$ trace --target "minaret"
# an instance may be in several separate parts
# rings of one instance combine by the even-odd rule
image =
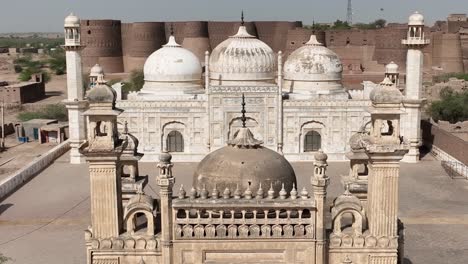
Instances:
[[[368,223],[370,235],[379,238],[383,238],[393,241],[397,241],[398,235],[398,186],[400,166],[399,162],[408,151],[408,147],[404,142],[400,134],[400,117],[403,112],[400,108],[402,97],[400,92],[387,77],[383,82],[371,92],[370,98],[372,102],[372,106],[368,109],[371,115],[371,129],[369,137],[361,143],[365,146],[366,153],[369,157],[370,166],[370,170],[368,186]],[[389,248],[394,250],[394,254],[381,263],[386,264],[397,263],[397,245],[390,243]]]
[[[171,161],[172,157],[168,152],[163,152],[159,158],[159,162],[157,166],[159,170],[159,174],[156,178],[156,182],[160,189],[159,191],[160,201],[161,223],[162,231],[161,229],[162,264],[173,264],[173,259],[172,249],[173,247],[172,242],[173,238],[172,233],[173,228],[172,225],[172,189],[175,183],[175,179],[172,174],[172,169],[173,165]]]
[[[406,115],[403,119],[402,126],[402,134],[409,140],[410,146],[409,153],[405,156],[404,161],[414,163],[419,161],[419,147],[421,144],[421,134],[420,130],[421,114],[421,108],[423,100],[422,95],[423,73],[423,58],[424,60],[423,49],[431,42],[425,38],[424,27],[424,17],[417,12],[416,12],[409,17],[407,38],[401,42],[408,47],[407,57],[406,80],[405,99],[404,97],[403,104],[406,111]]]
[[[79,151],[79,147],[86,140],[86,124],[85,118],[82,114],[86,109],[88,104],[84,97],[83,77],[80,51],[85,47],[81,45],[80,30],[80,19],[72,13],[66,17],[64,26],[65,30],[65,45],[63,46],[66,52],[67,82],[67,99],[63,101],[68,110],[69,122],[69,139],[71,147],[70,156],[70,163],[75,164],[83,163],[85,161]]]
[[[119,140],[117,128],[117,117],[122,111],[115,108],[115,103],[116,97],[114,92],[111,87],[107,86],[102,76],[99,76],[95,87],[90,90],[87,96],[90,104],[89,110],[84,113],[88,121],[88,138],[86,144],[82,144],[81,151],[85,156],[89,164],[92,237],[100,239],[118,237],[122,229],[123,218],[120,158],[125,148],[126,143]]]
[[[313,188],[313,192],[317,210],[316,219],[316,238],[317,242],[316,249],[316,261],[313,263],[325,263],[326,247],[325,249],[326,241],[325,211],[325,205],[327,190],[329,183],[329,178],[326,174],[327,160],[328,156],[321,150],[315,154],[314,169],[314,174],[311,181]]]

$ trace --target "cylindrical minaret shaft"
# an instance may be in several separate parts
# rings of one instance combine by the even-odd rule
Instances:
[[[282,66],[283,68],[282,59],[282,53],[280,50],[278,53],[278,78],[277,82],[278,88],[278,125],[277,123],[278,131],[278,135],[277,150],[279,153],[283,153],[283,102],[282,95],[283,73]]]
[[[327,191],[327,187],[329,183],[329,178],[326,174],[327,160],[327,155],[320,150],[315,156],[314,169],[314,175],[311,180],[317,212],[316,215],[316,254],[315,252],[316,259],[315,263],[325,263],[326,255],[326,250],[325,246],[326,242],[325,210],[325,204]]]
[[[65,20],[65,43],[64,47],[66,54],[67,80],[67,98],[64,102],[68,110],[69,124],[69,139],[71,147],[70,156],[70,163],[75,164],[83,163],[84,161],[83,157],[79,152],[78,148],[86,140],[86,121],[83,115],[84,110],[87,108],[87,103],[84,99],[84,91],[81,54],[83,47],[81,44],[80,27],[80,21],[78,17],[72,14],[70,14]]]
[[[161,228],[162,226],[161,233],[162,259],[162,264],[173,264],[172,241],[173,237],[172,208],[172,190],[175,180],[172,174],[172,169],[173,165],[171,162],[172,157],[169,153],[165,152],[159,156],[160,161],[157,166],[159,170],[159,174],[156,179],[157,183],[160,188],[159,194],[160,196]]]
[[[423,48],[429,44],[429,40],[425,39],[424,28],[424,17],[416,11],[409,19],[407,38],[401,42],[408,47],[407,58],[405,99],[402,101],[405,108],[406,114],[402,119],[402,134],[410,142],[410,150],[403,160],[407,162],[419,162],[419,147],[421,144],[420,124],[421,120],[421,108],[423,100],[422,94],[423,76],[423,67],[424,59]]]

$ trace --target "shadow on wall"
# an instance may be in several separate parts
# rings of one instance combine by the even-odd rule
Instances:
[[[402,264],[413,264],[413,263],[410,259],[406,258],[405,259],[404,257],[403,262]]]
[[[9,208],[13,206],[13,204],[9,203],[5,203],[7,204],[1,204],[0,207],[0,215],[4,214],[2,213],[4,212]]]

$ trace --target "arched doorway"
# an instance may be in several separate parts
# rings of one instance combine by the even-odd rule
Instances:
[[[308,131],[304,138],[304,152],[315,152],[321,149],[321,136],[318,132],[314,131]]]
[[[184,140],[182,134],[178,131],[171,131],[168,135],[166,140],[167,151],[170,152],[184,152]]]

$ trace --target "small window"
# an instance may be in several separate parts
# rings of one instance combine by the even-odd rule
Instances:
[[[86,32],[90,35],[91,34],[91,30],[89,30]]]
[[[172,152],[184,152],[184,142],[182,134],[178,131],[172,131],[168,134],[167,139],[167,151]]]
[[[291,45],[295,45],[295,42],[293,41],[291,41]]]
[[[304,142],[304,152],[313,152],[318,151],[321,147],[321,136],[318,132],[314,131],[310,131],[305,135]]]

